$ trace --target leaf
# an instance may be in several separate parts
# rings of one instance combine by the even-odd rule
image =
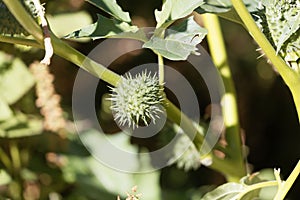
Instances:
[[[281,28],[282,33],[279,38],[278,41],[276,49],[277,54],[278,53],[283,45],[293,34],[300,30],[300,10],[297,14],[297,15],[289,17],[288,21],[285,22]],[[300,36],[299,32],[298,33],[298,39]],[[299,44],[298,42],[298,46],[300,46]]]
[[[145,200],[160,199],[160,189],[159,184],[160,174],[160,170],[154,170],[151,165],[150,154],[145,154],[148,152],[142,152],[144,156],[139,156],[139,149],[135,146],[131,145],[130,140],[130,136],[126,133],[121,132],[113,135],[106,135],[95,130],[89,130],[84,132],[80,133],[81,140],[89,150],[98,160],[98,161],[91,157],[85,160],[85,165],[89,167],[92,172],[98,180],[101,187],[110,192],[121,195],[126,195],[134,185],[138,186],[138,193],[142,193],[143,199]],[[128,173],[133,171],[137,172],[141,169],[146,169],[150,173]],[[109,162],[113,162],[120,166],[112,166]],[[104,155],[106,158],[102,159]],[[151,187],[151,190],[147,189]]]
[[[18,114],[7,120],[0,123],[0,137],[7,138],[17,138],[31,136],[36,135],[42,133],[43,127],[42,121],[40,119],[36,118],[30,118],[30,119],[25,115],[21,113],[18,113]]]
[[[163,4],[162,9],[161,11],[155,10],[155,17],[157,22],[157,26],[155,27],[160,27],[165,23],[169,25],[176,20],[179,19],[183,18],[189,15],[198,7],[204,3],[203,0],[166,0]]]
[[[19,58],[14,58],[16,59],[13,59],[8,68],[0,73],[0,89],[2,98],[10,105],[18,101],[28,90],[32,88],[35,82],[33,77],[29,71],[26,66]],[[0,66],[4,64],[6,59],[2,60],[1,58],[3,58],[3,54],[6,55],[0,51]]]
[[[196,13],[197,12],[202,14],[203,13],[209,12],[210,13],[221,13],[229,11],[232,7],[231,1],[229,0],[204,0],[204,4],[200,6],[200,7],[196,9]]]
[[[8,104],[1,96],[0,94],[0,112],[1,110],[0,115],[0,121],[3,121],[11,117],[13,113],[12,112]]]
[[[4,170],[0,170],[0,186],[6,185],[10,183],[12,179],[11,178],[9,174]]]
[[[237,13],[234,9],[232,9],[227,12],[222,13],[218,13],[218,17],[219,16],[223,18],[239,24],[244,25],[241,19]]]
[[[167,31],[167,34],[165,38],[161,38],[156,36],[152,36],[150,40],[143,45],[143,48],[150,48],[155,52],[160,54],[164,57],[171,60],[186,60],[190,54],[198,54],[197,51],[196,45],[200,43],[207,33],[206,29],[203,28],[196,23],[193,19],[193,17],[189,17],[189,18],[184,20],[176,26],[171,27],[171,29]]]
[[[66,38],[79,38],[88,37],[93,39],[110,38],[127,38],[139,40],[144,41],[148,40],[147,39],[144,32],[136,26],[132,26],[128,23],[113,19],[110,19],[105,17],[101,15],[98,15],[98,19],[96,23],[90,25],[74,32],[66,36]]]
[[[81,12],[70,13],[66,13],[55,15],[51,15],[47,16],[47,19],[51,28],[51,30],[56,36],[61,37],[62,37],[71,32],[75,30],[77,30],[84,26],[86,26],[92,23],[93,22],[91,17],[88,13],[84,11],[79,11]]]
[[[231,199],[233,200],[236,195],[237,195],[244,190],[244,186],[242,184],[236,183],[227,183],[218,187],[214,190],[208,193],[203,196],[202,200],[220,200]]]
[[[92,4],[106,12],[111,15],[115,18],[121,21],[127,22],[131,22],[131,20],[128,12],[124,12],[121,7],[117,4],[116,0],[85,0]]]
[[[231,0],[205,0],[205,3],[195,10],[197,12],[201,14],[206,13],[214,13],[221,17],[236,23],[243,25],[243,23],[242,21],[232,6]],[[252,0],[244,0],[244,2],[249,12],[252,12],[257,11],[257,2]]]
[[[222,13],[230,11],[232,9],[232,5],[231,0],[204,0],[204,4],[202,5],[198,8],[195,11],[201,14],[204,13]],[[257,1],[249,0],[243,0],[247,8],[250,12],[256,11],[257,9]]]

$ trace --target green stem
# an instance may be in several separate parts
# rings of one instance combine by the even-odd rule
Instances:
[[[180,126],[191,140],[192,140],[195,145],[196,146],[200,148],[199,145],[200,147],[203,143],[203,136],[197,130],[189,118],[176,107],[172,102],[167,99],[166,100],[166,104],[165,108],[167,113],[168,120],[169,119]]]
[[[255,190],[267,187],[271,187],[279,185],[277,181],[267,181],[265,182],[258,183],[251,185],[247,186],[247,187],[243,192],[239,193],[237,197],[234,198],[237,199],[242,199],[242,197],[246,195],[248,193]]]
[[[97,77],[114,86],[116,86],[119,81],[121,80],[121,76],[102,65],[96,62],[89,58],[59,39],[55,35],[51,34],[51,39],[55,54],[56,54],[75,64],[88,72],[96,77]]]
[[[277,193],[274,199],[275,200],[283,200],[290,189],[297,178],[300,172],[300,160],[299,160],[296,166],[286,181],[282,183],[282,187],[278,187],[280,188]]]
[[[158,57],[158,68],[159,82],[160,86],[163,86],[164,82],[164,63],[162,55],[158,53],[157,55]]]
[[[226,129],[226,140],[228,144],[226,147],[226,151],[227,153],[225,159],[234,162],[230,162],[233,169],[240,171],[240,177],[234,178],[237,180],[246,175],[246,169],[243,152],[240,132],[240,128],[238,116],[238,111],[236,99],[236,93],[228,61],[225,45],[218,18],[215,14],[205,14],[202,15],[205,27],[208,29],[208,33],[207,38],[210,51],[212,59],[215,65],[218,69],[223,81],[225,89],[225,93],[223,96],[221,101],[222,105],[222,110],[224,122]],[[233,179],[230,177],[230,173],[226,173],[228,179]]]
[[[38,48],[45,48],[35,40],[24,38],[12,37],[10,36],[0,35],[0,42],[4,42],[14,44],[18,44],[23,45],[30,46]]]
[[[273,47],[258,27],[245,6],[242,0],[231,0],[233,5],[233,6],[251,35],[267,56],[273,64],[287,85],[290,89],[293,96],[295,105],[297,110],[299,123],[300,123],[300,75],[289,67],[281,57],[277,55]]]

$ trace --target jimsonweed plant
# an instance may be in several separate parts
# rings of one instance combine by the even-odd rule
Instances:
[[[177,166],[186,170],[197,169],[202,165],[222,174],[227,181],[223,185],[196,194],[196,199],[230,199],[235,200],[244,199],[284,199],[300,172],[300,162],[298,162],[290,175],[285,181],[281,179],[280,170],[274,169],[273,174],[267,178],[260,174],[249,171],[239,120],[235,83],[232,77],[223,37],[218,17],[235,22],[243,26],[253,38],[263,54],[273,66],[290,90],[298,117],[300,123],[300,33],[300,3],[296,0],[243,0],[220,1],[214,0],[163,0],[159,9],[155,9],[153,15],[157,24],[150,32],[133,24],[130,13],[123,10],[116,0],[85,0],[101,10],[102,14],[97,14],[96,22],[71,32],[60,38],[53,33],[45,17],[47,13],[39,0],[0,0],[0,42],[25,45],[46,50],[43,65],[49,65],[53,53],[67,60],[110,85],[109,103],[105,105],[111,110],[114,119],[119,125],[131,127],[135,129],[147,127],[160,120],[159,115],[164,114],[167,120],[159,134],[165,136],[180,135],[171,149],[171,157],[166,163],[171,164],[177,161]],[[222,79],[225,92],[220,96],[222,119],[218,122],[223,124],[222,137],[213,144],[207,139],[210,134],[209,123],[203,119],[198,123],[171,100],[168,95],[166,86],[164,61],[185,61],[193,55],[202,56],[199,52],[199,44],[206,38],[212,60]],[[28,170],[31,157],[22,158],[21,153],[30,151],[21,145],[20,139],[41,133],[46,130],[41,121],[37,120],[33,122],[29,114],[22,117],[12,111],[14,105],[34,84],[33,78],[22,68],[28,82],[27,87],[12,98],[7,94],[5,99],[0,95],[0,105],[6,110],[0,117],[0,125],[4,124],[2,136],[9,141],[8,146],[0,149],[3,174],[2,185],[18,192],[7,192],[8,196],[16,199],[29,198],[33,196],[37,199],[42,196],[42,186],[34,184],[37,193],[30,193],[28,186],[30,180],[41,182],[44,187],[52,183]],[[157,74],[144,71],[138,74],[122,76],[81,53],[66,42],[66,40],[75,40],[84,38],[95,40],[102,39],[131,39],[140,42],[143,48],[151,51],[157,56]],[[69,155],[62,155],[48,151],[45,156],[50,167],[60,169],[64,181],[69,184],[88,171],[84,164],[91,163],[91,170],[101,181],[106,180],[100,172],[106,170],[84,157],[86,163]],[[102,152],[105,144],[93,137],[86,146],[91,152]],[[155,169],[155,158],[149,156],[148,160],[143,160],[140,168],[147,164]],[[153,196],[134,195],[127,195],[127,199],[153,199]],[[26,125],[26,130],[20,131],[18,126],[11,126],[11,119]],[[44,197],[48,195],[59,200],[59,192],[47,191]],[[151,155],[152,144],[147,149],[140,147],[137,154],[146,151]],[[275,188],[268,197],[264,196],[268,188]],[[60,135],[69,139],[71,144],[75,145],[72,136]],[[66,160],[75,163],[75,168],[71,169]],[[14,127],[19,131],[12,136],[10,130]],[[79,135],[93,135],[90,131]],[[119,166],[128,164],[123,160]],[[190,146],[186,147],[187,142],[193,142]],[[133,145],[126,145],[127,150]],[[157,195],[154,199],[163,197]],[[201,18],[201,24],[197,19]],[[145,187],[139,184],[139,188]]]

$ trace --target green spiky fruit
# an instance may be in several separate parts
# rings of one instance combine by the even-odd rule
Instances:
[[[300,53],[300,4],[299,0],[261,0],[260,3],[261,7],[259,9],[257,22],[264,33],[276,50],[277,53],[284,58],[287,63],[292,64],[292,63],[296,64],[296,67],[299,67],[297,70],[300,70],[300,63],[299,65]]]
[[[25,35],[29,35],[27,31],[23,28],[23,26],[19,24],[19,23],[16,19],[11,13],[6,6],[2,0],[0,0],[0,34],[19,35],[23,34]],[[21,0],[22,3],[26,9],[31,15],[35,17],[36,15],[36,11],[33,2],[30,0]]]
[[[121,125],[126,125],[134,127],[132,128],[138,127],[139,123],[142,122],[147,126],[151,120],[154,124],[157,118],[159,118],[159,113],[163,112],[162,109],[163,99],[162,90],[159,84],[158,77],[155,75],[151,77],[151,73],[144,72],[141,74],[139,74],[134,77],[133,78],[131,74],[127,74],[125,79],[124,77],[115,88],[111,88],[112,92],[110,99],[112,103],[111,109],[114,113],[114,117],[117,122]]]
[[[177,137],[176,142],[174,146],[171,159],[169,160],[169,164],[170,164],[176,161],[177,167],[177,168],[182,169],[185,171],[196,170],[201,166],[202,162],[199,152],[196,147],[190,139],[183,131],[180,127],[175,124],[173,124],[173,131],[180,137]]]

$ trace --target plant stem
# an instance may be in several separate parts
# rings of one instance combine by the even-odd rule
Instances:
[[[14,37],[2,35],[0,35],[0,42],[4,42],[14,44],[18,44],[23,45],[30,46],[38,48],[42,48],[44,47],[35,40],[24,38]]]
[[[300,172],[300,160],[299,160],[296,166],[286,181],[282,183],[282,186],[278,191],[274,199],[275,200],[283,200],[290,189],[297,178]]]
[[[203,143],[203,137],[197,130],[192,123],[190,119],[175,106],[172,102],[167,99],[165,104],[166,104],[165,108],[167,113],[168,120],[169,119],[179,125],[184,131],[187,135],[193,142],[195,145],[195,146],[199,148]]]
[[[235,199],[242,199],[242,197],[246,195],[248,193],[255,190],[267,187],[271,187],[279,185],[277,181],[264,181],[266,182],[262,182],[247,186],[247,187],[243,192],[239,193]]]
[[[227,155],[224,159],[233,161],[231,167],[236,169],[236,170],[240,171],[240,178],[246,175],[246,169],[243,152],[238,115],[238,111],[236,99],[236,93],[229,65],[225,46],[218,18],[215,14],[205,14],[202,15],[205,27],[208,29],[208,33],[207,38],[210,51],[212,59],[215,65],[218,69],[223,81],[225,89],[225,93],[222,98],[221,102],[222,106],[222,111],[224,122],[226,129],[225,133],[227,145],[226,148]],[[232,179],[227,172],[227,178]]]
[[[116,86],[119,81],[121,80],[121,76],[102,65],[96,62],[89,58],[59,39],[55,35],[51,34],[51,39],[55,54],[56,54],[75,64],[88,72],[93,75],[97,77],[114,86]]]
[[[164,65],[163,56],[162,58],[161,54],[158,53],[157,55],[158,57],[158,68],[159,82],[160,86],[163,86],[164,82]]]
[[[290,68],[281,57],[276,54],[276,52],[265,36],[258,27],[245,6],[242,0],[231,0],[233,5],[233,6],[251,35],[267,56],[273,64],[287,85],[290,89],[293,96],[295,105],[297,110],[299,123],[300,123],[300,75],[295,71]]]

